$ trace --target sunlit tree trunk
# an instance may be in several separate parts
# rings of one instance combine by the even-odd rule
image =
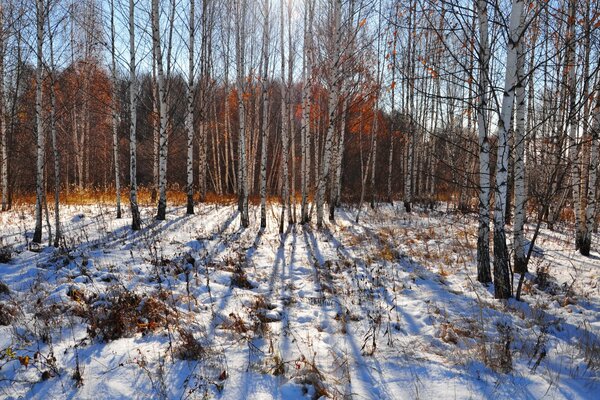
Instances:
[[[284,4],[285,0],[280,0],[280,36],[281,58],[281,130],[282,152],[282,173],[283,177],[282,186],[282,206],[279,230],[282,234],[284,230],[286,210],[290,213],[289,206],[289,166],[288,162],[289,158],[289,137],[290,123],[288,110],[289,102],[289,88],[286,82],[286,70],[285,43],[284,39],[285,35],[285,23]],[[288,220],[289,224],[291,221],[291,216]],[[291,42],[287,45],[291,46]]]
[[[525,208],[526,201],[525,180],[525,123],[526,109],[525,76],[524,69],[525,61],[524,40],[520,40],[517,49],[516,96],[516,120],[514,132],[514,191],[515,195],[514,214],[513,236],[514,258],[514,271],[521,274],[527,271],[525,248],[524,226],[526,209]]]
[[[333,180],[332,179],[329,209],[329,221],[335,221],[335,211],[336,207],[339,207],[341,198],[341,179],[344,148],[345,136],[345,131],[347,119],[348,96],[344,97],[341,113],[341,117],[340,132],[339,132],[337,145],[334,150],[335,154],[334,158],[335,162],[333,167],[334,171]]]
[[[44,168],[45,162],[44,158],[45,148],[45,134],[43,125],[42,108],[43,63],[43,41],[45,13],[44,4],[44,0],[36,0],[37,41],[37,50],[36,54],[37,60],[37,65],[35,78],[36,86],[36,101],[35,105],[37,142],[36,147],[37,160],[36,165],[36,196],[35,219],[35,229],[33,239],[33,243],[41,243],[42,237],[42,212],[44,192]]]
[[[513,0],[509,26],[509,38],[507,46],[506,68],[503,99],[498,124],[498,150],[496,168],[495,201],[494,210],[494,280],[495,298],[504,299],[511,297],[511,291],[509,267],[509,257],[506,239],[505,223],[507,195],[508,161],[510,148],[508,137],[514,105],[515,88],[516,84],[517,47],[521,38],[522,30],[522,24],[523,0]]]
[[[305,5],[304,24],[304,37],[302,79],[303,83],[302,102],[301,143],[301,152],[302,156],[301,167],[301,189],[302,193],[301,210],[301,223],[305,223],[309,222],[308,206],[308,188],[310,184],[310,133],[311,129],[310,116],[312,81],[312,34],[314,10],[314,0],[308,0]]]
[[[50,25],[50,18],[47,19],[48,24],[50,59],[49,73],[50,79],[50,127],[54,164],[54,184],[55,188],[54,193],[54,220],[55,232],[53,247],[59,247],[62,238],[62,234],[60,226],[60,156],[57,138],[56,123],[56,102],[55,83],[54,72],[55,66],[54,57],[53,36],[52,29]]]
[[[575,217],[575,226],[576,236],[575,241],[576,249],[580,249],[582,243],[584,231],[582,221],[581,208],[581,183],[579,165],[579,146],[577,138],[579,128],[577,119],[579,107],[576,101],[577,95],[576,72],[577,68],[576,61],[576,41],[575,32],[576,18],[577,0],[569,0],[568,8],[567,31],[566,43],[567,49],[567,55],[566,64],[568,76],[568,92],[569,100],[568,125],[569,129],[568,136],[569,150],[568,154],[573,201],[573,210]]]
[[[137,122],[137,87],[136,70],[135,47],[135,15],[134,0],[129,0],[129,28],[130,74],[130,85],[129,90],[130,100],[129,104],[130,112],[130,203],[132,218],[132,230],[136,231],[141,229],[141,219],[138,205],[137,192],[137,140],[136,136]]]
[[[340,23],[341,17],[341,0],[332,0],[333,16],[333,32],[335,36],[334,50],[329,61],[330,87],[328,98],[328,114],[329,114],[327,131],[325,139],[323,157],[320,166],[320,173],[318,179],[316,198],[317,218],[317,227],[323,227],[323,220],[326,186],[330,171],[330,165],[333,137],[335,127],[337,118],[341,78],[340,69],[341,39],[342,39]]]
[[[115,31],[114,10],[114,0],[111,0],[110,6],[111,42],[111,72],[112,88],[111,103],[113,146],[113,154],[115,178],[116,206],[117,218],[121,218],[121,196],[120,173],[119,150],[118,130],[119,122],[119,116],[117,99],[118,95],[118,89],[116,65]]]
[[[593,113],[593,119],[591,131],[591,138],[590,161],[588,165],[587,205],[585,211],[585,222],[580,249],[580,253],[586,256],[590,256],[592,233],[594,229],[595,218],[597,210],[596,203],[597,187],[597,182],[599,166],[600,124],[600,79],[598,79],[596,85],[595,91],[596,101],[595,107]]]
[[[158,0],[152,0],[152,31],[153,51],[155,56],[157,68],[158,101],[159,105],[159,118],[160,124],[159,147],[159,194],[158,207],[156,220],[166,220],[166,214],[167,199],[166,195],[167,153],[167,110],[166,97],[167,97],[162,55],[160,33]]]
[[[262,57],[263,70],[261,83],[262,87],[262,107],[261,130],[261,145],[260,168],[260,208],[261,212],[260,217],[260,228],[266,228],[266,204],[267,170],[267,143],[269,124],[268,118],[269,114],[268,84],[269,50],[269,0],[264,0],[264,7],[263,11],[264,15],[263,32]]]
[[[188,59],[188,67],[187,104],[186,123],[187,143],[187,157],[186,164],[187,180],[186,184],[187,198],[187,214],[194,214],[194,201],[193,197],[194,191],[193,185],[194,181],[193,168],[194,127],[194,53],[195,31],[195,0],[190,0],[189,28]]]
[[[249,225],[248,202],[248,184],[246,154],[246,126],[245,103],[245,86],[244,82],[245,78],[245,50],[246,30],[245,32],[246,9],[247,5],[246,0],[236,0],[236,55],[237,77],[238,110],[239,128],[239,139],[238,143],[239,151],[239,206],[241,214],[241,227],[246,229]]]
[[[4,59],[6,48],[5,43],[4,12],[4,5],[0,3],[0,152],[1,150],[0,156],[2,163],[0,167],[2,171],[1,178],[1,187],[0,189],[2,193],[1,204],[2,211],[6,211],[9,209],[8,198],[8,148],[7,133],[6,114],[7,116],[4,82],[5,76],[4,63]]]
[[[477,0],[477,7],[479,26],[479,43],[478,56],[479,66],[478,91],[477,121],[478,129],[479,159],[479,221],[477,245],[477,264],[478,282],[487,283],[492,281],[490,265],[490,251],[489,247],[490,221],[490,148],[488,136],[487,104],[489,85],[488,77],[489,69],[488,20],[487,0]]]

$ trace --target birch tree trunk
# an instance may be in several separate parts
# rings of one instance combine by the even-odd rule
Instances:
[[[45,150],[45,135],[42,116],[42,96],[43,74],[43,42],[45,13],[44,6],[44,0],[36,0],[37,43],[37,50],[36,54],[37,60],[37,66],[35,79],[36,85],[36,101],[35,105],[37,142],[36,147],[37,158],[36,165],[36,196],[35,219],[35,229],[32,241],[39,244],[42,239],[42,212],[44,192],[44,168],[45,162],[44,158]]]
[[[310,124],[310,114],[312,82],[312,33],[314,0],[308,0],[305,5],[304,24],[304,38],[302,78],[303,82],[302,103],[301,140],[301,190],[302,194],[301,207],[301,224],[309,223],[308,204],[308,188],[310,184]]]
[[[62,237],[62,233],[60,227],[60,158],[58,146],[56,127],[56,103],[55,82],[54,73],[55,65],[54,60],[53,35],[49,17],[47,20],[48,24],[50,59],[50,69],[49,73],[50,79],[50,126],[54,164],[54,184],[55,188],[54,193],[54,215],[55,233],[53,247],[59,247]]]
[[[345,131],[347,116],[348,96],[344,96],[341,113],[341,117],[340,132],[339,132],[337,145],[335,149],[335,154],[334,158],[335,162],[333,167],[335,172],[334,176],[332,180],[329,209],[329,220],[333,222],[335,219],[335,208],[339,207],[341,195],[341,179],[343,155],[344,151]]]
[[[4,4],[0,4],[0,149],[1,151],[0,156],[2,163],[0,167],[2,171],[1,180],[1,187],[0,189],[2,193],[1,204],[2,211],[6,211],[9,209],[8,202],[8,144],[7,140],[6,105],[4,82],[4,62],[6,47],[5,42],[4,13]]]
[[[119,117],[117,100],[118,94],[118,88],[116,66],[115,30],[114,13],[114,0],[111,0],[110,5],[111,40],[111,73],[112,93],[111,100],[112,122],[113,146],[113,155],[115,179],[116,205],[117,219],[122,218],[121,205],[121,196],[120,173],[119,150],[118,130],[119,122]],[[58,230],[55,235],[58,236]]]
[[[293,55],[294,51],[292,35],[292,19],[293,13],[292,0],[288,0],[288,69],[287,92],[288,113],[287,117],[288,123],[288,133],[290,141],[291,153],[291,201],[289,201],[292,208],[288,210],[289,219],[288,219],[290,224],[296,223],[296,152],[295,137],[294,110],[291,101],[293,77]]]
[[[582,255],[586,256],[590,256],[592,234],[594,227],[595,219],[597,210],[596,209],[597,182],[599,166],[599,153],[600,131],[600,79],[598,79],[596,85],[595,91],[596,101],[595,108],[593,112],[593,118],[591,133],[590,163],[588,165],[587,205],[585,211],[585,224],[582,236],[581,245],[579,250]]]
[[[244,55],[245,51],[245,32],[246,0],[236,0],[236,25],[236,55],[237,77],[238,112],[239,126],[239,139],[238,143],[239,151],[239,206],[241,214],[241,227],[246,229],[249,225],[248,204],[248,186],[246,154],[246,127],[245,104],[245,59]]]
[[[524,40],[521,39],[517,47],[516,94],[516,121],[514,133],[514,188],[515,200],[513,233],[514,259],[514,271],[518,273],[523,274],[527,272],[527,265],[526,261],[524,229],[526,196],[525,187],[525,165],[524,161],[525,153],[525,123],[526,109],[525,76],[524,72],[525,58]],[[524,25],[524,16],[522,13],[520,25]]]
[[[200,86],[199,97],[200,109],[198,157],[198,181],[199,201],[203,203],[206,199],[207,189],[207,137],[209,130],[206,122],[209,109],[207,105],[209,78],[209,57],[210,37],[208,9],[209,0],[202,1],[201,30],[201,44],[200,67]]]
[[[282,186],[282,206],[279,230],[280,234],[284,232],[286,209],[289,209],[289,167],[288,163],[289,157],[289,116],[288,112],[289,100],[289,89],[286,82],[286,68],[285,45],[284,37],[285,31],[285,23],[284,4],[285,0],[280,0],[280,35],[281,57],[281,130],[282,152],[282,173],[283,177]],[[289,212],[288,225],[291,221],[291,215]],[[291,46],[291,42],[287,45]]]
[[[506,299],[512,296],[511,290],[509,267],[509,258],[506,240],[505,223],[508,179],[508,162],[510,147],[508,137],[514,105],[517,57],[516,52],[522,33],[522,24],[523,0],[513,0],[509,25],[509,38],[507,46],[507,52],[505,80],[501,111],[498,123],[498,149],[496,171],[494,218],[494,279],[495,299]]]
[[[262,107],[261,130],[261,147],[260,170],[260,208],[261,212],[260,221],[260,226],[262,229],[266,228],[266,197],[267,175],[267,143],[269,123],[268,119],[269,113],[268,88],[269,46],[269,0],[264,0],[264,7],[263,42],[262,46],[263,70],[262,78],[261,82],[262,86]],[[282,98],[282,103],[285,101]]]
[[[487,103],[489,86],[489,57],[487,0],[477,0],[477,7],[479,26],[479,47],[478,52],[479,72],[477,117],[479,154],[479,206],[477,252],[477,265],[478,281],[482,283],[488,283],[492,281],[490,265],[490,251],[489,247],[490,223],[490,150],[488,135]]]
[[[152,78],[151,82],[152,100],[152,142],[153,150],[152,154],[153,168],[151,198],[152,203],[156,202],[158,190],[159,162],[159,143],[160,131],[159,110],[158,93],[156,79],[156,60],[153,50],[152,52]]]
[[[187,99],[186,129],[187,133],[187,160],[186,164],[187,180],[187,214],[194,214],[194,201],[193,196],[194,192],[193,185],[194,181],[193,168],[194,127],[194,53],[195,31],[195,0],[190,0],[189,29],[189,52],[188,65],[189,69],[188,76]]]
[[[392,82],[390,87],[391,97],[391,105],[390,103],[391,110],[390,114],[391,118],[389,130],[389,141],[390,139],[388,156],[387,177],[387,201],[393,205],[392,188],[393,157],[394,151],[394,143],[395,115],[396,69],[396,61],[397,31],[393,33],[391,56],[392,59],[391,66],[392,73],[391,78]],[[394,12],[394,20],[397,24],[396,18],[398,12]]]
[[[404,202],[405,210],[410,213],[412,208],[413,174],[414,170],[413,163],[415,140],[415,135],[414,130],[417,126],[414,122],[414,107],[415,101],[414,97],[415,87],[414,81],[416,77],[414,73],[414,65],[416,61],[415,41],[416,35],[414,11],[417,8],[410,2],[408,27],[409,33],[407,47],[408,61],[407,74],[408,78],[406,94],[407,98],[406,103],[408,110],[408,116],[410,120],[410,124],[406,142],[407,148],[407,155],[406,160],[407,166],[405,174]]]
[[[155,56],[157,68],[157,79],[160,127],[159,142],[159,194],[158,207],[156,220],[166,220],[166,208],[167,204],[166,191],[167,155],[167,110],[166,97],[167,97],[161,46],[159,17],[158,0],[152,0],[152,33],[153,51]]]
[[[579,167],[579,145],[577,140],[578,130],[577,116],[579,107],[576,103],[577,90],[576,83],[576,40],[575,36],[576,10],[577,0],[569,0],[568,8],[567,31],[566,43],[567,49],[567,53],[566,64],[568,76],[569,109],[568,120],[569,131],[568,135],[569,153],[568,153],[573,200],[576,236],[575,241],[576,249],[579,250],[582,244],[584,232],[581,215],[581,197],[580,193],[581,183]]]
[[[328,98],[328,111],[329,117],[327,130],[324,147],[323,158],[320,164],[320,175],[318,181],[316,198],[317,218],[317,227],[323,227],[323,218],[326,186],[330,170],[330,163],[332,146],[334,129],[336,124],[340,90],[339,86],[341,78],[340,74],[341,34],[340,19],[341,21],[341,0],[332,0],[333,16],[333,32],[335,36],[334,50],[330,60],[329,71],[331,79],[329,84],[331,85]]]
[[[129,0],[129,24],[130,44],[129,48],[130,52],[130,85],[129,90],[130,100],[129,104],[130,110],[130,203],[132,218],[132,230],[136,231],[141,229],[141,219],[138,206],[137,191],[137,141],[136,137],[137,121],[137,87],[136,70],[135,47],[135,13],[134,0]]]

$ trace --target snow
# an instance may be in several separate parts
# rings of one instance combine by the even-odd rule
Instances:
[[[34,214],[28,206],[0,214],[0,246],[12,246],[13,259],[0,266],[0,279],[11,291],[0,296],[0,303],[14,311],[10,326],[0,326],[0,398],[75,399],[159,398],[278,399],[312,398],[403,399],[428,398],[584,399],[597,397],[600,372],[600,256],[582,257],[572,249],[572,228],[565,226],[554,232],[542,230],[525,281],[522,302],[493,300],[493,289],[476,283],[475,258],[477,224],[474,216],[422,210],[407,215],[400,207],[385,206],[364,210],[360,224],[354,222],[356,209],[341,208],[335,223],[322,230],[297,224],[280,236],[277,207],[271,204],[269,226],[264,232],[258,229],[259,207],[250,207],[251,227],[241,231],[237,206],[208,204],[197,207],[195,216],[186,216],[184,207],[169,208],[166,221],[153,221],[154,209],[141,209],[146,224],[140,232],[131,232],[127,215],[118,221],[112,209],[105,206],[67,206],[61,212],[66,245],[59,249],[30,247]],[[140,296],[133,333],[108,341],[89,332],[91,317],[101,317],[118,293],[128,290]],[[189,360],[178,357],[183,331],[191,332],[203,351]],[[152,326],[154,316],[140,312],[151,299],[165,308],[158,308],[157,326]],[[78,364],[82,380],[74,379]]]

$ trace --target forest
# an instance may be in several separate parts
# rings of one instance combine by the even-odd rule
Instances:
[[[0,398],[199,398],[426,399],[434,397],[520,399],[594,399],[600,384],[600,206],[600,1],[587,0],[0,0]]]

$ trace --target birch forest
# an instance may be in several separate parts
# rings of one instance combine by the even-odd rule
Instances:
[[[538,399],[592,399],[600,388],[600,178],[600,0],[0,0],[0,398],[249,398],[418,399],[452,395],[456,398]]]

